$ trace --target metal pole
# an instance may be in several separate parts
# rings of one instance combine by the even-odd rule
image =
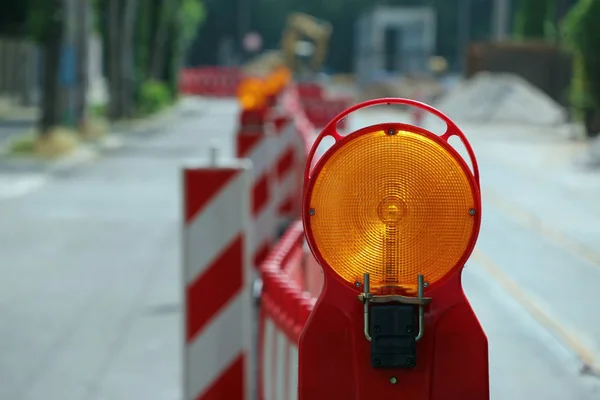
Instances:
[[[506,39],[508,35],[510,0],[494,0],[494,26],[493,24],[494,30],[493,38],[497,41],[502,41]]]

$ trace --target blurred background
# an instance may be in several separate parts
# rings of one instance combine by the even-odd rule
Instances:
[[[354,102],[384,96],[407,97],[431,103],[458,122],[472,142],[481,165],[484,203],[483,227],[477,249],[465,271],[465,289],[490,339],[490,371],[493,399],[600,399],[600,208],[600,140],[600,0],[0,0],[0,399],[181,399],[181,334],[179,168],[187,158],[206,155],[211,143],[223,157],[233,155],[237,101],[181,94],[181,70],[203,66],[238,68],[251,75],[263,75],[275,66],[287,65],[298,82],[318,82],[331,93],[349,96]],[[404,118],[434,129],[434,123],[410,111],[374,110],[350,120],[350,130],[376,122]]]

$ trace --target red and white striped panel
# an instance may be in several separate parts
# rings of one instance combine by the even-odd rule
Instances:
[[[184,217],[183,238],[184,327],[185,340],[184,351],[184,400],[249,399],[256,383],[251,376],[255,363],[252,348],[252,317],[250,284],[249,231],[251,168],[248,162],[237,160],[228,165],[183,169],[183,189]]]
[[[250,159],[252,163],[251,217],[252,221],[252,233],[251,254],[253,267],[257,268],[266,257],[274,243],[277,232],[276,185],[276,165],[275,154],[276,138],[263,129],[245,131],[241,129],[237,136],[237,157]]]
[[[276,196],[278,223],[280,227],[282,223],[287,223],[300,216],[303,172],[306,155],[306,148],[302,137],[299,132],[294,119],[288,116],[276,117],[274,125],[276,131],[275,135],[277,139],[276,150],[276,166],[277,198]]]
[[[261,400],[296,400],[298,396],[298,348],[296,343],[292,341],[283,331],[279,329],[274,321],[267,316],[264,320],[262,348],[261,382],[262,392]]]

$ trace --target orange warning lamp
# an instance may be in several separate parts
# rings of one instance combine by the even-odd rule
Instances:
[[[268,77],[266,81],[265,89],[266,95],[270,102],[274,103],[275,99],[284,89],[291,81],[291,73],[287,68],[283,67],[279,67],[272,72]]]
[[[471,245],[477,232],[479,217],[475,215],[478,199],[477,187],[468,168],[445,141],[416,129],[389,126],[386,130],[379,126],[364,130],[348,138],[320,164],[309,184],[309,208],[312,214],[308,222],[312,242],[326,264],[350,286],[362,281],[365,273],[369,273],[371,289],[374,293],[393,292],[416,292],[417,275],[425,275],[430,286],[442,280],[455,268],[465,252]]]
[[[264,80],[255,77],[251,77],[243,80],[239,85],[237,91],[237,96],[243,110],[256,110],[264,108],[267,102],[266,95],[266,85]]]
[[[267,77],[265,88],[265,92],[267,96],[272,96],[276,95],[279,91],[281,87],[281,79],[280,77],[277,73],[273,73]]]
[[[481,200],[477,162],[466,137],[448,117],[428,105],[412,100],[388,98],[368,101],[354,106],[336,116],[321,132],[310,151],[305,172],[303,204],[303,219],[308,246],[323,269],[323,290],[304,328],[299,342],[299,399],[306,400],[333,398],[374,399],[403,398],[414,400],[489,400],[489,388],[487,358],[487,339],[462,290],[461,272],[476,243],[481,221]],[[399,123],[386,123],[369,126],[344,136],[337,132],[336,124],[358,109],[385,104],[401,104],[421,109],[434,115],[446,123],[445,134],[438,135],[416,126]],[[447,141],[451,137],[461,139],[470,159],[465,161]],[[319,145],[324,138],[331,138],[336,142],[313,164]],[[344,377],[344,385],[338,385],[340,375]]]

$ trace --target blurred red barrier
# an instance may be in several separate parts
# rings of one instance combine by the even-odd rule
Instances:
[[[321,85],[317,83],[307,82],[302,83],[297,83],[297,91],[298,95],[301,100],[319,100],[323,99],[324,95],[324,91]]]
[[[179,89],[180,93],[188,95],[212,96],[217,97],[235,97],[237,88],[243,77],[241,70],[235,67],[220,67],[210,66],[208,67],[202,67],[186,68],[181,70],[179,78]]]
[[[302,104],[308,118],[315,127],[321,128],[325,126],[340,113],[351,106],[351,100],[347,98],[333,98],[331,99],[316,99],[304,100]],[[338,128],[345,129],[347,124],[345,118],[338,123]]]

